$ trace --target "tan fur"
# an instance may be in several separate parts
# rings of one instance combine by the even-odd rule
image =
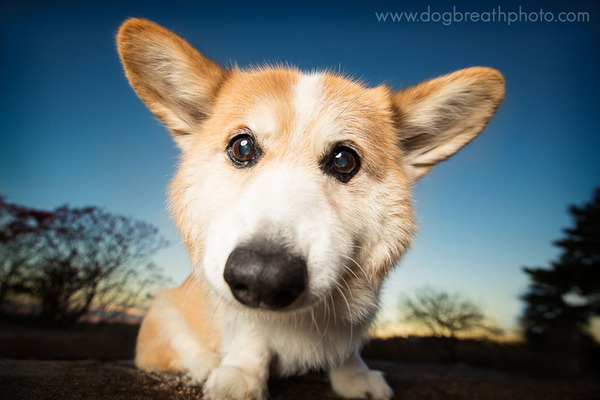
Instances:
[[[129,81],[142,100],[169,129],[182,151],[179,167],[170,187],[170,208],[190,256],[195,273],[181,286],[159,294],[141,325],[136,352],[136,365],[147,370],[185,370],[201,383],[207,380],[205,392],[209,399],[264,399],[270,357],[275,354],[282,375],[315,368],[331,369],[332,386],[340,396],[388,399],[392,393],[379,373],[368,370],[356,352],[376,311],[381,283],[411,243],[415,227],[410,191],[413,184],[436,164],[448,158],[481,132],[504,98],[503,76],[493,69],[480,67],[466,69],[396,92],[385,86],[371,88],[331,72],[307,74],[290,67],[265,67],[243,71],[236,67],[226,70],[204,57],[179,36],[149,21],[134,19],[125,22],[118,33],[118,48]],[[275,312],[250,310],[234,301],[218,271],[223,268],[227,239],[243,232],[288,242],[302,242],[307,256],[316,253],[333,264],[311,270],[320,298],[308,300],[297,310]],[[340,143],[354,147],[362,163],[357,175],[344,184],[321,171],[321,161]],[[264,155],[252,168],[234,169],[224,149],[235,135],[251,130]],[[328,241],[341,254],[329,254],[319,241]],[[248,228],[256,225],[264,229],[256,232]],[[321,236],[308,240],[315,231]]]
[[[215,323],[219,317],[218,312],[211,303],[211,299],[206,295],[206,291],[199,290],[197,283],[193,277],[189,277],[181,286],[160,293],[163,302],[169,302],[182,313],[183,317],[190,328],[197,336],[198,340],[205,344],[210,351],[217,352],[221,340],[219,330]],[[179,359],[173,351],[167,337],[162,334],[164,320],[156,307],[157,301],[155,301],[143,320],[137,340],[135,365],[143,369],[152,371],[169,370],[185,370]]]
[[[131,84],[153,113],[175,134],[188,135],[210,111],[211,103],[219,89],[219,85],[226,77],[225,71],[219,66],[199,53],[183,39],[166,29],[149,21],[140,19],[131,19],[119,29],[117,40],[120,57],[127,66],[126,74]],[[173,69],[173,63],[177,63],[181,68]],[[201,70],[202,76],[196,73]],[[159,74],[161,79],[156,79]]]

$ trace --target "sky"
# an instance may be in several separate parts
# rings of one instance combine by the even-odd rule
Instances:
[[[306,70],[336,68],[371,85],[385,83],[397,89],[465,67],[483,65],[496,68],[504,74],[507,86],[506,99],[487,128],[475,141],[416,184],[414,196],[420,230],[413,246],[385,283],[381,306],[386,317],[397,318],[399,298],[425,285],[461,293],[476,302],[506,330],[514,329],[523,305],[519,298],[528,285],[522,266],[546,266],[559,252],[552,244],[570,224],[567,206],[589,201],[600,180],[600,3],[591,1],[565,2],[456,2],[454,7],[447,2],[322,1],[261,2],[141,1],[6,1],[0,7],[0,193],[12,202],[49,210],[65,203],[75,207],[91,205],[154,223],[172,244],[154,258],[177,283],[184,280],[190,269],[185,251],[167,213],[165,191],[179,155],[169,135],[128,86],[115,49],[114,36],[121,22],[129,17],[145,17],[176,31],[220,64],[246,67],[267,62],[286,62]],[[468,21],[465,12],[491,16],[492,11],[519,14],[520,21]],[[425,21],[381,21],[381,12],[412,12]],[[540,22],[540,18],[557,20],[560,12],[587,13],[588,21]]]

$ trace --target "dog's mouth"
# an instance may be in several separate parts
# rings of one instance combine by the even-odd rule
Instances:
[[[284,247],[266,242],[255,242],[236,247],[230,254],[227,260],[223,274],[224,280],[228,285],[234,298],[246,307],[280,311],[288,309],[301,298],[308,286],[308,279],[307,264],[305,258],[290,251]]]

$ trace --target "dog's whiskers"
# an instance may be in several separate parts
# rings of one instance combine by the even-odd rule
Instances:
[[[319,328],[319,325],[317,320],[315,316],[314,308],[310,308],[311,326],[311,330],[313,326],[314,327],[317,333],[317,335],[321,337],[322,340],[322,334]],[[319,345],[320,347],[321,341],[320,339],[317,343],[315,343],[314,349],[317,349]]]
[[[323,302],[324,308],[324,313],[323,318],[325,319],[326,323],[322,333],[321,333],[318,341],[314,347],[316,349],[321,345],[326,335],[327,331],[329,327],[330,320],[329,313],[329,308],[326,300]]]
[[[352,310],[350,304],[344,292],[344,290],[342,286],[337,281],[335,285],[337,292],[339,292],[342,298],[346,305],[348,311],[348,315],[350,322],[351,338],[352,336],[352,322],[354,318],[353,319]]]
[[[331,306],[334,323],[335,324],[337,324],[337,313],[335,307],[335,300],[332,292],[330,292],[327,300],[325,301],[331,300]]]
[[[343,268],[351,274],[357,279],[359,279],[359,278],[350,266],[343,264]],[[358,264],[352,258],[347,256],[342,256],[345,258],[349,260],[354,262],[357,266]]]
[[[343,299],[346,304],[348,311],[350,321],[349,325],[350,341],[354,340],[353,339],[353,326],[352,321],[353,319],[351,309],[348,301],[341,287],[338,287],[338,290],[340,294],[341,294]]]
[[[358,269],[369,283],[372,287],[373,284],[372,277],[368,274],[367,273],[363,266],[359,263],[353,258],[349,256],[345,255],[341,256],[352,262]],[[356,279],[360,279],[356,274],[349,266],[345,265],[344,266],[347,270],[353,274]]]

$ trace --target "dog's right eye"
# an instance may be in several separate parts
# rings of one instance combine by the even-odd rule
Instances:
[[[227,149],[227,152],[230,158],[236,167],[243,168],[251,165],[256,161],[258,154],[258,150],[256,145],[252,136],[247,134],[243,134],[235,137],[231,140]]]

